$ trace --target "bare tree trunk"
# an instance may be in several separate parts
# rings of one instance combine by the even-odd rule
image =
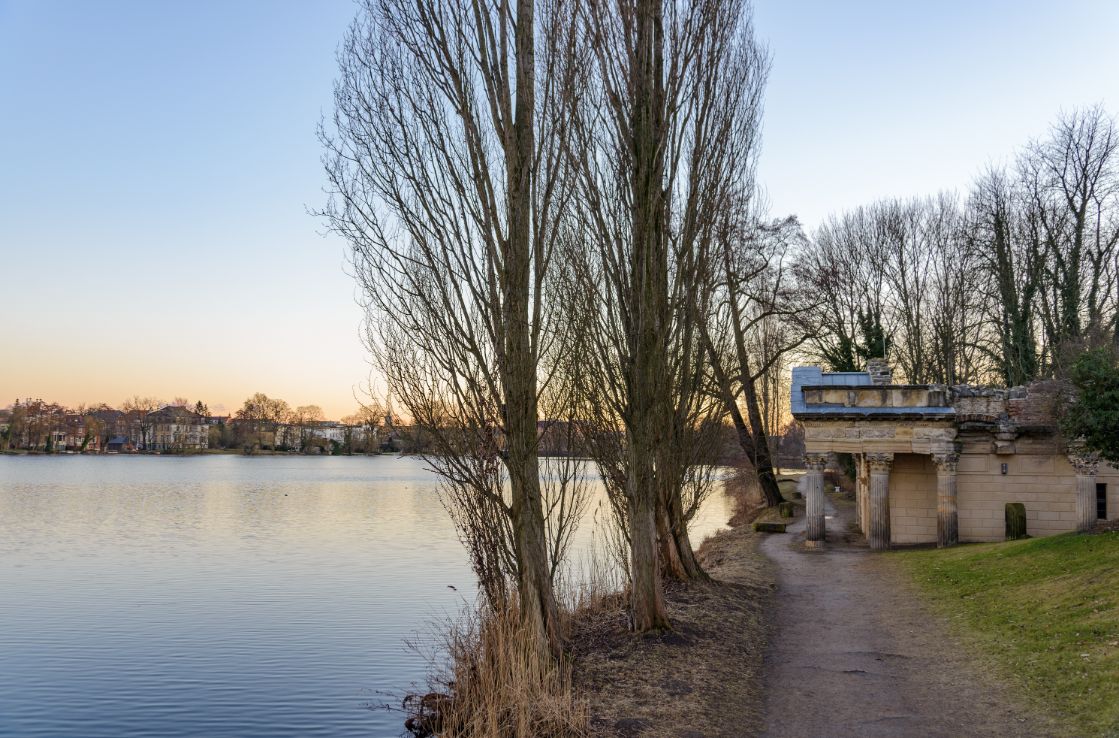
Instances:
[[[665,567],[666,576],[682,580],[710,580],[709,576],[699,564],[691,544],[687,525],[688,521],[684,511],[680,493],[680,483],[666,489],[662,495],[663,530],[657,530],[662,539],[662,551],[672,556],[674,563],[673,568]]]
[[[635,19],[636,31],[631,87],[634,91],[632,118],[632,214],[633,252],[630,267],[636,310],[629,337],[631,364],[628,380],[632,412],[629,449],[630,474],[627,492],[630,507],[633,628],[640,632],[670,628],[656,557],[656,516],[658,489],[654,463],[663,434],[666,369],[664,337],[668,330],[667,303],[667,257],[664,238],[665,200],[662,184],[665,174],[664,149],[665,137],[663,73],[663,9],[661,0],[638,0]]]
[[[668,579],[684,580],[688,579],[689,575],[683,564],[669,518],[668,505],[662,495],[657,507],[656,517],[658,546],[660,557],[662,576]]]
[[[652,466],[648,461],[651,455],[641,459],[635,458],[644,444],[631,444],[629,462],[632,470],[628,482],[627,497],[630,531],[631,605],[632,628],[638,632],[645,632],[663,630],[670,628],[658,563],[657,544],[655,481],[652,477]]]
[[[757,76],[764,75],[765,55],[753,42],[747,4],[734,0],[675,3],[659,0],[591,0],[581,13],[595,67],[587,93],[593,100],[578,118],[580,139],[574,148],[580,162],[582,230],[591,235],[575,254],[580,270],[580,322],[590,334],[591,356],[602,379],[590,391],[590,407],[603,442],[595,460],[609,487],[625,491],[613,501],[624,510],[629,533],[633,624],[638,631],[668,627],[659,575],[695,578],[703,576],[690,545],[686,525],[709,486],[705,471],[711,446],[702,427],[720,412],[710,389],[700,330],[715,294],[711,233],[730,190],[749,173],[751,163],[730,139],[747,139],[757,131],[746,117],[723,116],[738,101],[760,91]]]
[[[745,399],[751,432],[750,448],[743,448],[749,456],[752,450],[751,461],[768,506],[775,506],[784,500],[774,474],[771,453],[759,404],[754,379],[743,375],[742,382],[743,394]],[[744,367],[744,373],[749,370]]]
[[[567,131],[575,109],[575,10],[531,0],[498,0],[452,3],[429,0],[365,0],[339,54],[341,78],[335,87],[334,131],[321,130],[332,197],[323,215],[352,246],[354,271],[366,299],[368,343],[393,395],[399,397],[426,439],[426,460],[444,479],[444,499],[473,557],[482,587],[494,608],[506,607],[509,584],[515,581],[520,615],[545,652],[559,648],[559,635],[538,451],[542,361],[565,348],[553,333],[555,304],[545,299],[555,275],[553,253],[567,228],[565,208],[573,187]],[[572,507],[560,504],[561,530],[569,530]]]
[[[542,642],[547,641],[553,651],[558,651],[559,632],[556,605],[550,579],[539,475],[537,424],[538,419],[537,362],[532,350],[530,316],[532,241],[531,231],[532,169],[534,152],[535,66],[533,0],[517,0],[515,115],[511,142],[507,142],[509,230],[505,260],[507,279],[504,307],[505,342],[504,383],[506,399],[505,412],[513,519],[518,557],[518,585],[522,618]]]

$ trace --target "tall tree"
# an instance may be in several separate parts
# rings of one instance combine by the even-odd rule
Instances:
[[[804,343],[812,333],[805,320],[805,314],[815,307],[805,291],[798,288],[795,277],[787,262],[789,252],[800,247],[804,237],[795,218],[770,223],[761,222],[747,203],[736,213],[728,215],[727,226],[718,238],[720,271],[718,296],[705,335],[711,368],[719,393],[734,426],[740,445],[750,461],[767,505],[776,505],[783,499],[777,484],[767,421],[762,402],[764,380],[786,355]]]
[[[360,444],[354,443],[367,453],[371,453],[377,450],[376,441],[380,430],[385,420],[385,411],[376,398],[370,397],[369,401],[361,404],[356,412],[341,419],[343,423],[356,429],[360,432]]]
[[[368,303],[370,345],[394,395],[433,437],[435,452],[427,458],[446,481],[449,504],[459,504],[465,538],[495,542],[511,555],[503,566],[516,579],[520,616],[540,642],[558,643],[557,611],[549,570],[537,447],[540,358],[550,350],[552,308],[542,300],[569,193],[567,128],[575,98],[574,28],[569,4],[526,0],[435,1],[366,0],[340,52],[332,131],[322,133],[332,198],[324,214],[333,230],[350,241],[357,277]],[[498,530],[497,538],[473,535],[471,525]]]
[[[584,226],[570,258],[575,265],[580,308],[572,314],[586,330],[584,355],[592,365],[586,405],[598,431],[590,446],[628,537],[632,622],[639,632],[669,627],[660,574],[661,563],[670,575],[701,576],[686,535],[687,491],[699,480],[688,475],[709,448],[698,431],[719,403],[711,403],[700,319],[712,298],[712,229],[726,201],[728,166],[729,140],[737,131],[721,112],[735,100],[730,93],[740,85],[738,57],[752,41],[747,3],[707,1],[683,4],[653,0],[631,0],[619,3],[595,0],[584,5],[581,17],[591,56],[586,97],[577,120],[575,152],[579,168],[579,210]]]
[[[312,429],[316,424],[325,420],[325,414],[320,406],[314,405],[296,406],[291,413],[291,425],[295,427],[300,451],[304,451],[312,433]]]
[[[886,323],[886,275],[883,265],[887,258],[885,246],[878,237],[876,219],[870,209],[862,207],[839,215],[832,215],[816,231],[809,247],[801,253],[795,265],[798,281],[817,298],[818,307],[810,313],[812,338],[810,343],[811,351],[833,371],[856,371],[862,369],[867,358],[883,356],[888,352],[892,327]]]
[[[255,435],[256,446],[264,448],[267,434],[271,433],[274,445],[276,440],[276,435],[281,424],[289,421],[291,416],[291,409],[287,402],[281,399],[268,397],[265,393],[255,393],[245,400],[242,406],[235,414],[237,418],[247,424],[249,431]]]
[[[1024,385],[1039,375],[1039,361],[1036,332],[1036,305],[1042,277],[1040,245],[1036,218],[1018,182],[1004,170],[992,167],[979,178],[969,196],[966,235],[972,246],[972,251],[980,256],[979,269],[986,278],[981,281],[980,292],[984,298],[980,308],[980,316],[989,327],[987,352],[992,356],[1000,379],[1008,386]]]
[[[1119,279],[1116,256],[1119,245],[1119,131],[1114,120],[1100,106],[1061,115],[1047,138],[1032,143],[1023,154],[1019,165],[1037,222],[1042,254],[1042,285],[1038,292],[1039,309],[1051,363],[1059,368],[1067,354],[1075,356],[1084,337],[1097,341],[1101,335],[1112,341],[1116,334],[1116,302],[1119,298]]]

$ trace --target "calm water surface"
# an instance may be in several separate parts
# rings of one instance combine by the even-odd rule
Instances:
[[[74,457],[0,457],[0,736],[77,738],[325,736],[399,736],[400,715],[368,708],[425,679],[425,662],[403,643],[428,640],[432,620],[455,614],[473,594],[472,574],[448,516],[438,502],[435,478],[419,460],[389,457]],[[731,503],[719,493],[706,504],[692,527],[695,542],[727,522]],[[576,544],[583,556],[591,544],[593,524],[583,525]]]

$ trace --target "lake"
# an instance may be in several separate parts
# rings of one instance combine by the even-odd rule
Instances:
[[[395,736],[401,734],[402,715],[369,707],[396,699],[409,685],[423,682],[427,665],[404,641],[432,645],[432,622],[457,614],[474,593],[473,576],[450,519],[438,501],[435,478],[419,459],[390,457],[138,457],[55,456],[51,457],[0,457],[0,737],[53,738]],[[694,543],[726,524],[732,505],[719,489],[706,503],[691,527]],[[575,546],[584,557],[593,537],[589,521],[580,529]]]

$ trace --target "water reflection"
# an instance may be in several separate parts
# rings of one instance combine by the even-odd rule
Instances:
[[[437,498],[435,479],[418,460],[394,458],[255,458],[214,456],[197,458],[105,457],[0,458],[0,736],[116,736],[378,736],[399,734],[399,716],[365,710],[363,706],[424,677],[424,664],[402,645],[405,639],[424,639],[430,619],[452,615],[473,589],[472,576],[452,525]],[[729,501],[717,494],[701,511],[692,530],[697,541],[729,518]],[[574,546],[585,553],[592,539],[591,525],[581,527]]]

